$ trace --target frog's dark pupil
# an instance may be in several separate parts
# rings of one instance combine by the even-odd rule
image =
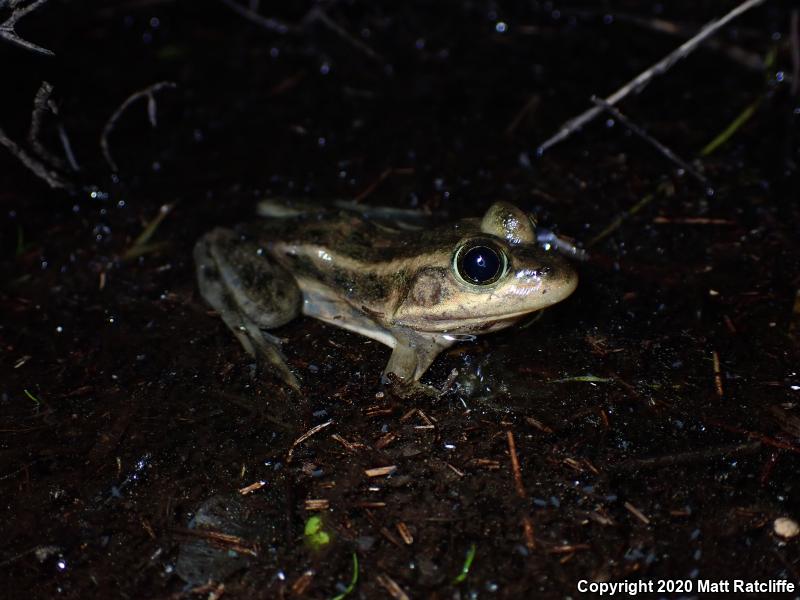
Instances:
[[[464,252],[459,263],[459,267],[460,273],[464,279],[476,284],[483,284],[495,280],[501,267],[501,259],[497,251],[489,247],[477,245]]]

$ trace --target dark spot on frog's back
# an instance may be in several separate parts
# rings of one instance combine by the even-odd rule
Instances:
[[[390,289],[385,277],[371,273],[360,273],[351,271],[336,269],[332,269],[330,272],[332,282],[337,289],[344,290],[346,295],[352,298],[357,298],[373,300],[377,300],[386,298]]]
[[[239,268],[239,275],[244,286],[250,289],[256,289],[261,291],[269,289],[274,279],[273,275],[270,270],[267,263],[261,268],[256,268],[252,263],[242,263]]]
[[[446,276],[446,269],[441,269],[431,268],[420,272],[415,279],[410,295],[413,302],[419,306],[430,307],[435,305],[441,302],[444,293],[444,289],[443,281]]]

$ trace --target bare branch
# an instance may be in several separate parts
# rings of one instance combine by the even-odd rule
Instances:
[[[163,89],[172,89],[177,87],[176,83],[168,81],[163,81],[149,86],[130,95],[123,102],[114,112],[107,121],[101,134],[100,143],[101,150],[106,161],[114,172],[118,172],[118,167],[112,157],[108,141],[108,138],[119,119],[132,103],[139,99],[143,98],[147,98],[147,105],[148,119],[152,127],[156,127],[157,123],[156,114],[157,104],[156,106],[155,94]]]
[[[368,57],[376,62],[383,63],[384,59],[368,45],[354,37],[342,27],[334,21],[319,7],[315,7],[309,11],[303,20],[304,24],[309,24],[318,21],[337,35],[357,49],[364,53]]]
[[[36,153],[44,161],[62,170],[66,167],[63,160],[48,150],[43,144],[40,139],[42,121],[45,112],[49,110],[55,114],[55,104],[50,99],[54,87],[49,82],[43,81],[34,98],[33,109],[31,116],[31,122],[28,137],[28,143],[32,151]]]
[[[68,163],[74,172],[80,171],[80,167],[72,149],[71,143],[63,126],[59,123],[57,126],[59,137]]]
[[[12,10],[12,14],[0,26],[0,39],[4,39],[8,42],[38,53],[50,56],[55,54],[50,50],[37,45],[22,38],[15,32],[15,26],[19,20],[48,1],[46,0],[36,0],[25,6],[19,7],[22,2],[19,0],[12,2],[5,0],[0,3],[0,9],[4,8],[8,5]]]
[[[610,14],[615,22],[627,23],[645,29],[667,35],[681,37],[685,39],[691,37],[694,33],[695,29],[687,25],[659,18],[643,17],[638,15],[618,12]],[[706,43],[707,48],[723,55],[747,69],[760,72],[764,70],[765,63],[761,55],[738,46],[710,38]],[[584,17],[595,17],[602,13],[598,10],[576,10],[569,13]]]
[[[38,177],[55,189],[64,188],[69,189],[74,186],[57,171],[65,169],[65,162],[46,149],[39,139],[44,111],[49,110],[57,116],[57,107],[50,99],[53,89],[52,85],[45,81],[41,85],[34,98],[28,141],[32,153],[17,144],[0,129],[0,144],[4,147]],[[59,124],[59,131],[63,144],[66,139],[65,150],[69,150],[67,156],[70,163],[74,162],[74,157],[68,147],[68,137]],[[0,0],[0,9],[5,5],[5,0]]]
[[[251,7],[247,8],[239,4],[233,0],[220,0],[226,5],[239,15],[257,25],[274,32],[282,34],[288,33],[291,28],[286,24],[276,19],[264,17],[257,12],[258,5],[251,2]]]
[[[342,39],[374,61],[381,63],[385,62],[383,57],[366,44],[352,35],[327,15],[323,8],[314,7],[309,10],[299,24],[288,24],[276,19],[266,17],[257,12],[259,3],[253,0],[249,1],[249,8],[233,0],[219,0],[245,19],[270,31],[281,34],[298,33],[308,26],[316,22],[320,23]]]
[[[698,34],[688,40],[675,50],[634,78],[604,100],[606,104],[613,106],[619,102],[632,92],[638,93],[654,78],[665,73],[675,64],[690,54],[705,40],[731,21],[745,12],[765,2],[767,0],[746,0],[721,18],[710,22],[703,27]],[[595,106],[564,123],[558,132],[538,147],[537,154],[541,155],[552,146],[562,141],[591,121],[606,109],[601,106]]]
[[[651,145],[669,160],[673,162],[700,182],[705,188],[707,193],[713,193],[713,188],[706,177],[685,160],[678,156],[675,152],[634,123],[617,109],[601,99],[593,96],[591,101],[609,113],[632,132]]]
[[[0,129],[0,144],[6,148],[21,162],[38,177],[46,182],[54,189],[64,189],[69,188],[72,186],[56,172],[50,169],[41,161],[27,152],[8,137],[2,129]]]

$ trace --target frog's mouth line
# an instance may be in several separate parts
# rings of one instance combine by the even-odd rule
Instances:
[[[577,284],[565,294],[552,294],[542,306],[533,310],[529,309],[506,313],[486,314],[474,317],[462,318],[453,315],[443,314],[439,315],[433,314],[420,317],[420,323],[434,325],[436,330],[426,330],[431,333],[449,333],[478,332],[504,328],[523,318],[560,302],[572,294],[577,285]]]
[[[462,333],[465,329],[471,331],[484,331],[501,324],[505,326],[511,325],[516,321],[541,309],[531,311],[524,311],[499,315],[489,315],[465,319],[449,317],[427,317],[421,320],[425,323],[429,323],[438,325],[449,324],[452,326],[441,329],[430,330],[429,333]]]

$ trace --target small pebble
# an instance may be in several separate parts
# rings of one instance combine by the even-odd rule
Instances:
[[[774,520],[774,533],[780,537],[787,539],[795,537],[800,533],[800,525],[793,519],[785,517],[781,517]]]

